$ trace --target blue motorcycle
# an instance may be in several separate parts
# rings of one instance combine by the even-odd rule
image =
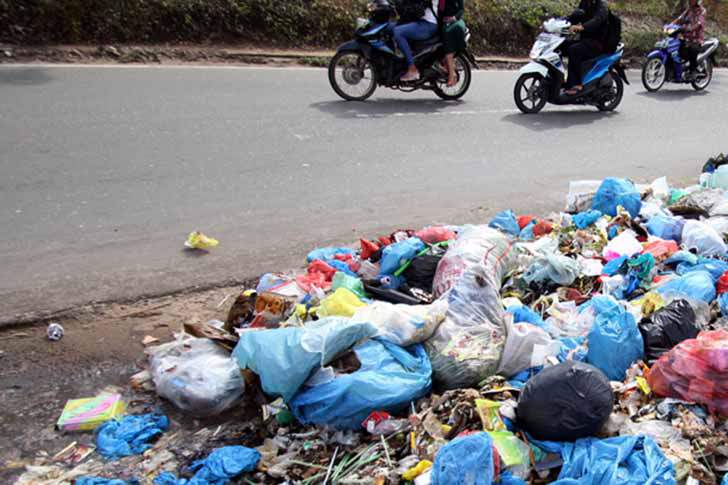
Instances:
[[[655,46],[655,50],[649,53],[642,69],[642,81],[645,88],[650,92],[656,92],[667,82],[686,84],[690,83],[695,90],[701,91],[707,88],[712,81],[713,73],[713,66],[716,62],[716,52],[719,46],[719,40],[714,38],[706,40],[703,44],[698,59],[698,64],[695,74],[690,74],[686,68],[687,60],[681,58],[680,49],[683,41],[681,37],[683,30],[682,26],[674,24],[669,24],[664,27],[664,32],[667,37],[658,41]]]

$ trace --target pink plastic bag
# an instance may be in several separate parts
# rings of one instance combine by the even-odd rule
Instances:
[[[647,382],[658,396],[673,397],[706,405],[710,411],[728,416],[728,330],[721,330],[701,332],[696,339],[685,340],[660,358],[651,368]]]
[[[438,226],[429,226],[415,233],[416,238],[417,237],[427,244],[435,244],[440,242],[452,240],[456,238],[455,233],[444,227]]]

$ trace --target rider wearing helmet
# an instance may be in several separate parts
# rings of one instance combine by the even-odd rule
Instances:
[[[691,75],[694,75],[697,69],[698,62],[697,60],[702,48],[704,42],[705,22],[705,16],[706,12],[702,5],[702,0],[690,0],[687,10],[672,23],[683,26],[683,40],[680,51],[681,58],[689,60],[690,64],[689,71]]]
[[[565,86],[567,95],[576,95],[583,89],[581,67],[584,61],[600,56],[605,51],[605,42],[608,32],[608,18],[609,14],[607,0],[581,0],[578,8],[572,15],[566,18],[573,24],[570,29],[572,33],[582,33],[579,41],[566,43],[565,50],[569,60],[568,67],[568,78]]]

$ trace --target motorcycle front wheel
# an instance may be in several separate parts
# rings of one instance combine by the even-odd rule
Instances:
[[[332,59],[329,64],[328,74],[330,83],[334,91],[343,99],[349,101],[364,101],[373,95],[377,87],[377,80],[376,71],[371,63],[361,52],[355,51],[340,51]]]
[[[664,63],[658,58],[652,58],[645,63],[642,70],[642,79],[643,85],[648,92],[656,92],[663,86],[666,81],[666,68]]]
[[[433,90],[437,96],[444,100],[455,100],[459,99],[466,94],[470,86],[472,78],[472,73],[470,63],[461,55],[455,56],[455,67],[457,75],[457,81],[455,85],[451,87],[447,87],[447,80],[439,79],[433,83]]]
[[[706,59],[699,68],[696,79],[691,82],[692,87],[697,91],[701,91],[707,88],[710,84],[712,80],[713,72],[712,62],[711,59]]]
[[[541,111],[547,103],[547,90],[545,77],[538,73],[528,73],[522,75],[517,81],[514,90],[514,99],[519,110],[525,114],[535,114]]]

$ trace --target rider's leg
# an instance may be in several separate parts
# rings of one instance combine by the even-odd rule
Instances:
[[[575,42],[568,47],[568,75],[565,87],[569,91],[573,92],[574,89],[581,89],[581,76],[582,78],[581,69],[582,63],[587,59],[591,50],[587,44],[583,42]]]
[[[457,75],[455,65],[455,53],[450,53],[445,56],[447,66],[448,74],[448,78],[447,87],[454,87],[457,83]]]
[[[701,49],[696,46],[692,45],[688,45],[687,50],[687,57],[690,63],[690,67],[689,69],[691,73],[695,73],[697,71],[698,63],[698,57],[701,51]]]
[[[419,73],[414,62],[414,57],[410,46],[408,40],[424,40],[433,36],[437,30],[437,25],[423,20],[418,21],[394,27],[394,38],[406,59],[408,67],[408,71],[401,79],[406,81],[419,79]]]

